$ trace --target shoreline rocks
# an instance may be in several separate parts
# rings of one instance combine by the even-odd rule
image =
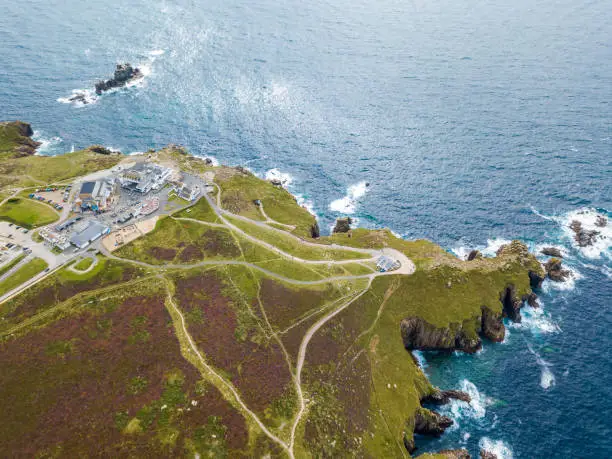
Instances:
[[[563,256],[561,250],[555,247],[545,247],[541,249],[540,253],[547,256],[550,256],[558,258],[563,258]]]
[[[598,238],[600,232],[596,230],[588,230],[583,227],[581,222],[577,220],[573,220],[568,227],[575,233],[574,238],[580,247],[586,247],[590,246],[594,244]],[[601,224],[603,223],[601,219],[597,220]]]
[[[556,282],[563,282],[567,280],[571,276],[571,272],[567,269],[563,269],[562,264],[562,260],[555,258],[550,258],[544,265],[548,278]]]
[[[351,229],[352,220],[351,217],[345,217],[343,218],[338,218],[336,221],[333,231],[333,233],[348,233]]]
[[[477,259],[483,258],[483,256],[481,252],[479,250],[475,249],[468,254],[467,261],[471,261]]]
[[[30,124],[22,121],[10,121],[8,122],[0,122],[0,128],[7,129],[14,129],[17,138],[13,141],[18,145],[12,150],[16,157],[30,156],[35,154],[37,149],[42,144],[30,138],[35,134]]]
[[[442,405],[448,404],[452,400],[459,400],[470,404],[471,400],[470,395],[465,392],[458,390],[437,390],[432,393],[421,399],[421,403],[429,404]]]
[[[481,449],[479,454],[480,458],[481,459],[498,459],[497,455],[488,451]]]
[[[137,67],[133,67],[128,63],[123,64],[117,64],[113,78],[105,81],[100,81],[95,84],[95,92],[99,95],[111,89],[124,86],[131,81],[144,77],[143,73]]]

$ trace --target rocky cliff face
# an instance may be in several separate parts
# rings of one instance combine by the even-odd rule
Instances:
[[[350,231],[351,229],[352,220],[349,216],[344,218],[340,218],[336,220],[336,222],[335,226],[333,230],[333,233],[346,233]]]
[[[0,129],[4,130],[3,136],[9,139],[12,143],[10,151],[13,157],[29,156],[35,154],[37,149],[42,143],[32,140],[31,138],[34,134],[30,124],[20,121],[13,121],[11,122],[4,122],[0,123]]]
[[[469,324],[455,324],[451,327],[438,328],[417,317],[402,319],[400,327],[405,349],[410,350],[439,351],[449,351],[460,350],[469,353],[473,353],[480,349],[481,345],[481,341],[478,337],[471,336]]]

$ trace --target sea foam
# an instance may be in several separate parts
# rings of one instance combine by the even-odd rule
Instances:
[[[41,145],[38,147],[35,154],[42,156],[47,156],[54,153],[62,153],[57,148],[63,141],[62,137],[56,136],[48,138],[44,136],[42,132],[36,129],[33,133],[32,139],[35,141],[40,142]]]
[[[554,386],[556,381],[554,374],[550,368],[552,365],[546,361],[528,344],[528,348],[531,353],[535,356],[537,364],[538,364],[541,370],[540,379],[540,386],[545,390],[547,390]]]
[[[506,239],[500,238],[495,238],[491,239],[488,239],[486,245],[479,245],[470,247],[463,245],[450,249],[457,257],[461,259],[466,260],[470,252],[474,249],[479,250],[484,256],[489,257],[494,257],[501,246],[510,243],[511,241]]]
[[[487,437],[483,437],[479,442],[480,449],[485,450],[489,452],[494,454],[498,459],[513,459],[513,453],[509,446],[505,444],[502,440],[493,440]]]
[[[265,174],[265,179],[269,181],[276,181],[280,183],[284,187],[288,187],[293,181],[293,177],[288,173],[283,173],[278,169],[274,168],[269,170]]]
[[[347,214],[353,214],[360,200],[368,192],[368,184],[365,180],[347,187],[347,195],[342,198],[332,201],[329,206],[330,210],[340,213]]]

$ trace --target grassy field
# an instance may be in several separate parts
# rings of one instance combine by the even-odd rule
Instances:
[[[27,255],[22,253],[5,265],[0,268],[0,276],[4,275],[5,273],[9,271],[26,257],[26,256]]]
[[[93,263],[93,259],[89,257],[80,260],[74,265],[74,269],[82,271],[86,271],[92,264]]]
[[[180,218],[189,218],[202,221],[214,223],[218,223],[220,222],[217,215],[204,197],[201,197],[194,205],[175,214],[173,216]]]
[[[59,214],[48,206],[26,198],[9,198],[7,202],[0,207],[0,220],[8,221],[20,226],[30,229],[52,223],[59,219]]]
[[[228,230],[210,227],[194,222],[165,218],[158,221],[155,229],[144,237],[139,238],[114,252],[116,256],[137,260],[152,264],[163,264],[168,263],[185,264],[194,263],[204,260],[235,259],[241,256],[240,249],[237,243]]]
[[[7,278],[0,282],[0,295],[3,295],[17,287],[41,272],[48,267],[48,264],[43,260],[39,258],[35,258],[28,262]]]
[[[322,245],[318,247],[303,244],[298,238],[274,229],[255,224],[233,217],[225,216],[226,219],[246,233],[263,241],[272,244],[281,250],[296,257],[308,260],[337,260],[368,259],[372,257],[367,254],[345,250],[335,249]]]
[[[232,168],[221,168],[216,171],[215,181],[221,189],[221,203],[223,208],[233,213],[241,215],[257,220],[264,219],[258,207],[254,204],[254,200],[260,200],[263,204],[266,214],[272,219],[280,223],[296,226],[295,234],[306,237],[310,237],[311,226],[315,223],[315,218],[305,209],[297,205],[294,197],[287,191],[249,173],[240,172]]]

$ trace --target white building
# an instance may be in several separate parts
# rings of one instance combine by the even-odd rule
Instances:
[[[197,185],[190,187],[184,183],[182,183],[175,188],[175,189],[179,197],[188,201],[194,201],[200,194],[200,189]]]
[[[56,248],[60,250],[65,250],[71,245],[66,236],[57,232],[43,229],[39,233],[45,243],[53,248]]]
[[[144,194],[152,190],[157,190],[163,187],[172,174],[173,170],[153,163],[145,162],[135,164],[132,168],[123,171],[119,174],[118,178],[121,184],[125,188],[132,189]]]

